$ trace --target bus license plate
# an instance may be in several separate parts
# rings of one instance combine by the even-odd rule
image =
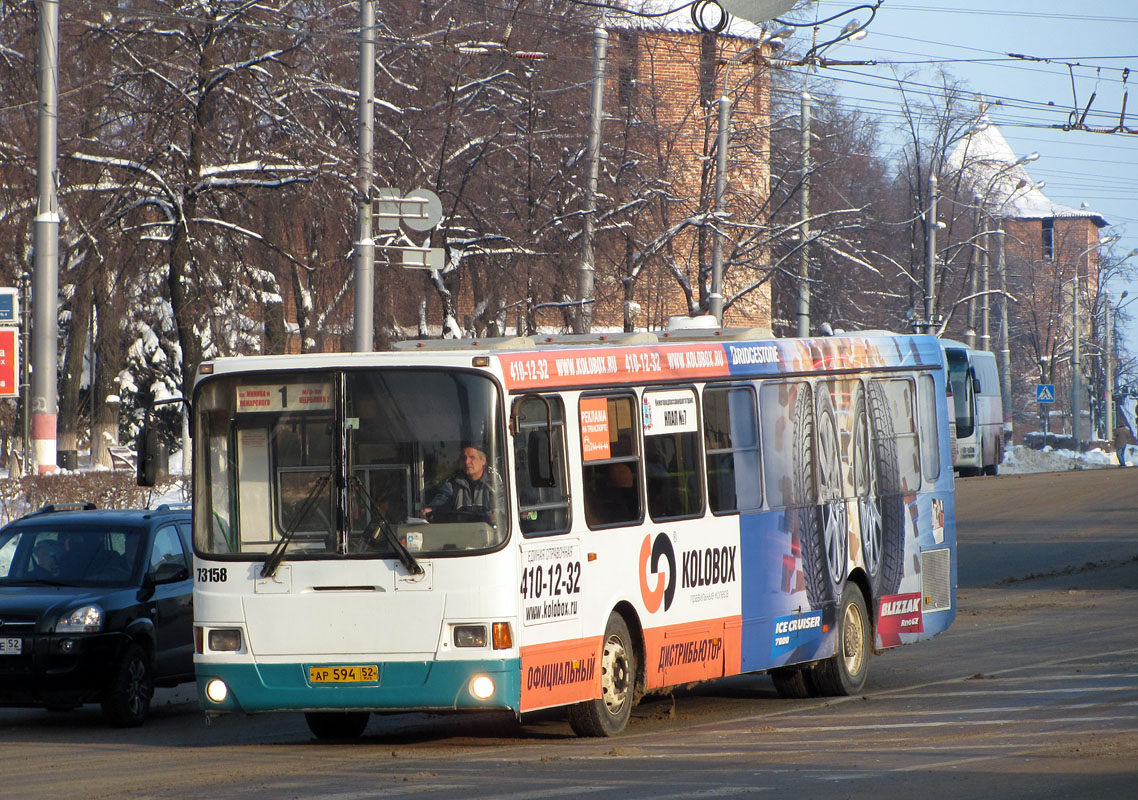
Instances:
[[[358,666],[343,666],[309,667],[309,677],[311,683],[341,683],[364,682],[376,682],[378,678],[378,665],[360,665]]]
[[[0,637],[0,654],[22,654],[22,638]]]

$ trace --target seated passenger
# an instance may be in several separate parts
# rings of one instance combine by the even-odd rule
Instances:
[[[35,578],[48,579],[59,578],[61,566],[61,554],[59,545],[55,540],[42,539],[36,543],[33,552],[34,563],[29,571],[30,575]]]
[[[586,512],[587,522],[594,526],[636,521],[641,517],[636,476],[632,462],[610,462],[606,467],[605,479],[599,482],[587,496],[588,501]]]

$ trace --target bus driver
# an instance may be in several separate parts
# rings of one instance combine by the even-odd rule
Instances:
[[[470,443],[462,446],[462,468],[439,487],[429,504],[422,509],[422,516],[430,521],[433,514],[437,514],[435,521],[450,520],[452,514],[466,518],[494,522],[494,511],[501,496],[502,484],[500,478],[492,468],[487,467],[487,456],[483,445]]]

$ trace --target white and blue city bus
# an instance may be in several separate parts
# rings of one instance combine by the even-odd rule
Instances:
[[[930,637],[948,628],[955,614],[956,544],[944,362],[935,337],[874,332],[813,339],[773,339],[767,331],[717,330],[409,343],[397,352],[222,358],[202,365],[193,394],[196,671],[201,704],[208,714],[300,711],[317,737],[359,736],[372,712],[502,709],[516,714],[565,705],[573,730],[582,735],[615,735],[643,694],[732,674],[769,672],[783,696],[840,695],[862,691],[872,652]],[[439,489],[481,460],[482,502],[446,508]]]
[[[953,399],[953,407],[950,411],[955,421],[957,444],[953,465],[960,476],[996,475],[1003,458],[1003,435],[1004,425],[1001,389],[995,354],[987,351],[974,349],[961,342],[941,338],[947,366],[949,385]]]

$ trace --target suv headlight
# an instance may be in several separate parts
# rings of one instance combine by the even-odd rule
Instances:
[[[88,605],[76,609],[60,618],[56,626],[56,633],[96,633],[101,630],[103,622],[103,610],[98,605]]]

